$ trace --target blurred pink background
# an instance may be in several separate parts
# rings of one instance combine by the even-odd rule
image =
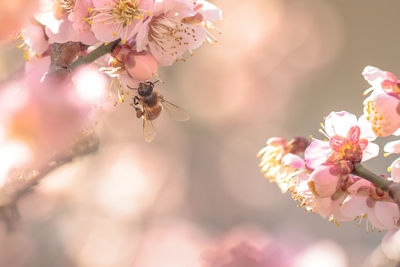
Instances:
[[[19,201],[21,219],[15,232],[7,233],[4,226],[0,232],[0,266],[85,266],[191,267],[202,266],[203,254],[222,236],[243,225],[250,225],[271,238],[289,242],[293,248],[328,239],[345,259],[338,266],[377,266],[366,262],[367,258],[383,237],[383,233],[366,233],[363,227],[357,229],[357,223],[344,223],[340,228],[317,215],[306,213],[288,195],[282,195],[276,185],[268,183],[259,170],[256,155],[268,137],[279,136],[290,138],[295,135],[318,135],[319,122],[331,111],[347,110],[357,115],[362,113],[362,93],[368,86],[360,74],[365,65],[373,65],[400,75],[398,13],[400,2],[393,0],[384,1],[364,0],[345,1],[301,0],[292,1],[274,0],[218,0],[213,2],[223,10],[224,20],[216,25],[222,33],[217,44],[204,46],[186,61],[161,70],[161,78],[167,82],[157,88],[168,100],[186,109],[192,118],[188,123],[176,123],[163,114],[157,121],[158,134],[151,144],[145,143],[141,135],[141,121],[136,119],[134,111],[128,104],[120,104],[111,111],[104,112],[98,120],[97,128],[101,143],[98,153],[75,161],[57,170],[43,180],[34,191]],[[11,45],[0,49],[0,83],[19,72],[24,63],[21,53]],[[381,156],[366,165],[378,172],[384,172],[393,158],[385,159]]]

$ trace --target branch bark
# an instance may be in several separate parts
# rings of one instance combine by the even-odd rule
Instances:
[[[0,189],[0,219],[4,220],[9,228],[12,228],[16,218],[18,217],[17,204],[19,198],[28,192],[32,190],[35,185],[43,178],[51,172],[61,166],[74,160],[75,158],[93,153],[98,150],[99,141],[96,135],[93,133],[84,136],[76,142],[66,151],[64,151],[57,155],[50,162],[36,170],[15,170],[10,173],[6,182]],[[89,64],[93,62],[106,54],[111,53],[113,49],[121,40],[119,39],[109,43],[103,44],[86,55],[79,57],[74,62],[73,60],[88,47],[78,42],[70,42],[62,44],[53,44],[51,48],[51,65],[49,71],[49,77],[58,77],[61,79],[65,78],[68,73],[85,64]]]
[[[5,185],[0,190],[0,218],[5,221],[9,229],[12,228],[12,224],[18,216],[18,212],[16,206],[18,199],[25,194],[33,189],[34,186],[38,184],[40,180],[59,167],[68,163],[81,156],[84,156],[96,152],[99,146],[99,138],[93,133],[84,136],[73,144],[69,149],[55,156],[53,160],[48,163],[37,170],[15,170],[11,172]]]
[[[353,174],[363,178],[371,182],[382,190],[389,193],[389,195],[399,206],[400,208],[400,184],[392,181],[390,181],[374,173],[360,164],[356,164],[352,172]]]
[[[107,54],[112,52],[113,48],[122,40],[120,39],[114,41],[107,44],[104,44],[100,46],[88,54],[84,56],[79,57],[78,59],[69,65],[69,69],[73,71],[74,70],[80,66],[85,64],[89,64],[93,62],[103,56]]]

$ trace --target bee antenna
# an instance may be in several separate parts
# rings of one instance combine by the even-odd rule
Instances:
[[[132,90],[138,90],[138,88],[134,88],[129,86],[128,84],[127,86],[128,88]]]
[[[160,82],[160,80],[156,80],[156,81],[152,83],[153,85],[159,82]]]

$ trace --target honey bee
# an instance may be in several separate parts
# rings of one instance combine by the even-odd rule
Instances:
[[[183,109],[172,103],[168,101],[160,94],[154,89],[155,84],[159,81],[154,82],[149,81],[145,82],[141,82],[137,88],[128,87],[133,90],[138,90],[138,96],[135,96],[133,100],[133,105],[136,111],[136,116],[143,119],[143,137],[146,142],[151,142],[154,138],[156,134],[156,131],[152,121],[159,117],[159,116],[164,108],[173,120],[180,121],[185,121],[189,120],[189,115]],[[141,108],[139,106],[140,104]]]

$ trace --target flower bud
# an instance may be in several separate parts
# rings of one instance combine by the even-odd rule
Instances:
[[[158,69],[158,64],[156,60],[150,53],[144,52],[130,52],[125,59],[125,67],[129,75],[133,78],[137,80],[144,81],[149,80],[157,73]]]

